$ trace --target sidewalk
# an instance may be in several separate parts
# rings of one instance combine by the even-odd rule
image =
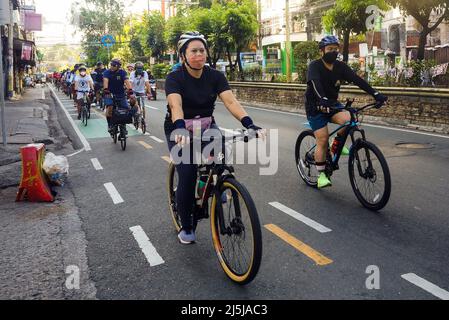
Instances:
[[[57,194],[54,203],[33,203],[26,201],[14,202],[21,176],[21,168],[20,147],[30,143],[45,143],[47,152],[67,155],[75,151],[59,125],[54,102],[47,87],[41,87],[28,90],[19,100],[6,102],[5,111],[7,126],[7,146],[0,145],[0,299],[94,299],[96,293],[94,285],[90,282],[86,254],[86,241],[73,194],[68,186],[55,188]],[[68,266],[77,266],[80,271],[80,280],[81,288],[77,290],[68,290],[66,284]]]

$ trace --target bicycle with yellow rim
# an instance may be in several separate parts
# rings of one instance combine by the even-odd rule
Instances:
[[[233,281],[242,285],[250,283],[257,275],[261,263],[262,251],[262,238],[260,224],[256,207],[252,198],[245,186],[238,182],[234,175],[234,168],[228,165],[209,161],[205,164],[198,165],[196,189],[196,202],[193,214],[193,226],[195,230],[199,220],[210,218],[210,223],[213,245],[222,268],[227,276]],[[181,230],[181,220],[176,208],[177,175],[173,161],[169,166],[167,186],[170,212],[177,232]],[[257,137],[257,134],[252,135],[246,130],[238,134],[223,137],[224,143],[234,143],[238,141],[248,142],[252,138]],[[224,154],[220,154],[222,160]]]

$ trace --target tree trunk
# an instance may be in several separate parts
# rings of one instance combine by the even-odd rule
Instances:
[[[427,36],[429,33],[428,29],[422,29],[424,30],[420,33],[418,50],[417,59],[418,60],[424,60],[425,52],[425,46],[427,42]]]
[[[227,55],[230,69],[231,72],[235,71],[234,70],[234,66],[232,62],[231,54],[229,48],[226,48]]]
[[[343,42],[344,40],[343,47],[343,60],[346,64],[348,62],[349,56],[349,46],[350,34],[350,30],[345,30],[343,33]]]

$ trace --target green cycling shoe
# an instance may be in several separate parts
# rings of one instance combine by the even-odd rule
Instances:
[[[324,172],[321,172],[318,178],[317,185],[318,189],[321,189],[327,187],[332,186],[332,182],[330,180],[326,175]]]

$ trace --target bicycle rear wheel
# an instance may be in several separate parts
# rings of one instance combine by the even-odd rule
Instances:
[[[124,125],[123,124],[120,128],[120,141],[122,150],[125,151],[126,149],[126,140],[127,142],[126,129],[124,127]]]
[[[388,165],[385,158],[379,149],[373,144],[367,141],[363,141],[359,139],[351,149],[348,166],[350,180],[352,188],[356,196],[363,206],[370,210],[376,211],[382,209],[388,203],[391,192],[391,179]]]
[[[260,224],[255,204],[246,188],[233,178],[227,178],[220,187],[218,192],[213,195],[210,215],[213,244],[222,268],[227,276],[233,281],[241,285],[247,284],[253,280],[257,274],[261,263],[262,251],[262,238]],[[220,224],[224,224],[224,230],[221,230]]]
[[[307,185],[313,187],[317,187],[318,172],[315,165],[315,152],[316,140],[312,130],[305,130],[298,136],[295,147],[295,156],[296,166],[299,173],[301,177]]]
[[[88,119],[88,115],[87,110],[85,106],[83,106],[82,113],[82,124],[83,122],[84,126],[87,126]]]

